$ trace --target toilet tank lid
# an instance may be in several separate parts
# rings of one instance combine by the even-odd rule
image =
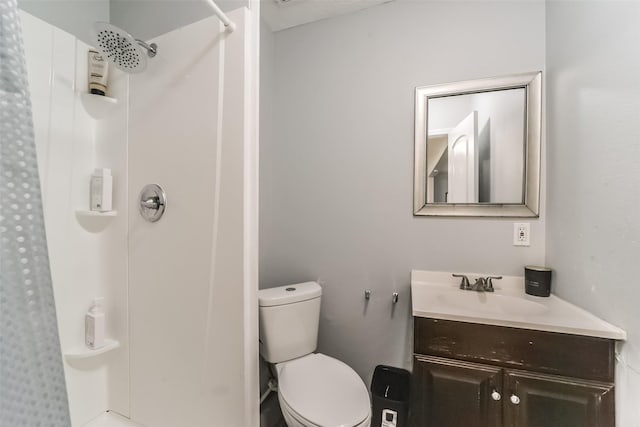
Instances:
[[[302,283],[295,284],[259,290],[258,293],[259,306],[262,307],[276,306],[294,303],[321,297],[322,291],[320,285],[316,282],[311,281]]]

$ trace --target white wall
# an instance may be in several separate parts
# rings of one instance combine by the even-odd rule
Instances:
[[[547,71],[548,169],[548,239],[546,263],[554,269],[554,292],[626,330],[629,339],[622,347],[622,362],[617,365],[616,391],[617,425],[625,427],[640,427],[640,318],[638,314],[639,286],[635,268],[640,257],[640,226],[638,222],[640,206],[640,130],[638,126],[640,106],[640,87],[637,82],[640,71],[640,57],[629,49],[640,41],[640,2],[575,2],[549,1],[547,5]]]
[[[368,382],[375,364],[409,366],[411,357],[410,274],[411,268],[450,271],[474,271],[521,275],[524,264],[544,262],[545,234],[543,218],[531,221],[531,248],[512,247],[512,220],[486,219],[416,218],[412,216],[414,88],[419,86],[539,70],[545,68],[544,2],[417,2],[400,0],[362,11],[275,33],[275,98],[271,104],[274,126],[273,136],[261,140],[261,221],[260,286],[267,287],[313,279],[320,280],[323,286],[319,350],[348,362]],[[394,309],[391,303],[391,293],[400,291],[400,301]],[[363,295],[364,289],[372,289],[372,300],[365,306]]]
[[[122,324],[126,317],[126,259],[122,255],[126,248],[126,216],[116,217],[103,224],[76,217],[76,209],[88,210],[90,176],[95,167],[111,167],[114,175],[114,209],[126,211],[126,156],[109,156],[107,152],[126,151],[126,141],[116,139],[107,141],[96,135],[97,123],[85,110],[79,95],[87,90],[87,45],[70,34],[22,11],[21,15],[33,111],[35,136],[43,195],[46,228],[62,353],[84,347],[84,317],[94,297],[105,296],[107,337],[121,341],[126,346],[107,355],[80,361],[65,361],[64,367],[72,421],[73,425],[83,425],[109,408],[126,414],[128,407],[126,328]]]
[[[158,183],[166,190],[168,201],[166,213],[158,223],[145,222],[135,208],[130,210],[129,251],[131,357],[131,417],[138,423],[155,427],[224,425],[243,427],[257,424],[258,402],[257,373],[257,250],[257,212],[257,163],[250,158],[257,155],[257,135],[251,135],[251,123],[258,118],[248,112],[258,95],[250,89],[250,68],[257,58],[252,58],[248,39],[254,30],[248,9],[239,9],[229,15],[239,27],[228,35],[217,18],[209,18],[153,39],[159,46],[159,55],[149,62],[146,72],[131,77],[129,129],[129,204],[136,207],[138,194],[145,184]]]
[[[110,335],[120,341],[121,348],[109,356],[109,363],[106,387],[108,395],[108,409],[126,416],[130,416],[129,375],[129,326],[128,239],[129,221],[127,213],[131,208],[136,209],[136,205],[130,206],[128,202],[128,148],[127,123],[129,111],[129,76],[111,66],[107,95],[116,98],[118,102],[117,106],[101,119],[96,121],[96,165],[111,168],[113,177],[113,208],[118,210],[118,215],[108,226],[103,233],[103,242],[99,255],[103,261],[100,265],[100,274],[104,282],[104,296],[108,302],[106,315],[109,323]]]

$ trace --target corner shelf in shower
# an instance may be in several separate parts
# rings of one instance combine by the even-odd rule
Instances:
[[[76,210],[75,213],[78,223],[86,230],[93,233],[99,232],[105,229],[113,220],[118,215],[117,211],[100,212],[88,210]]]
[[[82,104],[89,115],[96,119],[101,119],[105,117],[115,108],[118,103],[118,99],[84,92],[81,95]]]
[[[105,345],[98,349],[94,350],[90,349],[85,346],[79,347],[66,352],[64,354],[65,359],[70,360],[85,359],[95,357],[106,353],[116,349],[120,347],[120,342],[116,340],[110,339],[105,339]]]
[[[103,212],[88,210],[76,210],[76,215],[80,217],[116,217],[117,215],[117,211],[112,210],[112,211]]]

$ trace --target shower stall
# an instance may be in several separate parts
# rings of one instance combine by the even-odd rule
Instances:
[[[71,426],[258,426],[257,286],[258,59],[259,1],[247,0],[245,6],[223,12],[215,6],[212,15],[145,40],[136,40],[136,27],[117,28],[110,24],[86,22],[97,38],[93,41],[81,39],[23,10],[20,14],[39,174],[58,334]],[[105,298],[106,346],[89,351],[84,344],[84,317],[94,297]],[[113,177],[113,211],[100,213],[89,210],[89,180],[95,168],[109,168]],[[106,96],[88,94],[87,51],[96,47],[113,60]],[[147,221],[140,213],[155,207],[156,199],[140,195],[147,184],[158,184],[166,193],[163,216],[155,222]],[[8,37],[4,27],[0,37]]]

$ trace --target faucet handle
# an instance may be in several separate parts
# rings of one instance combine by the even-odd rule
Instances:
[[[470,288],[470,285],[469,280],[467,276],[462,274],[452,274],[452,276],[457,278],[461,278],[460,289],[464,289],[465,290]]]
[[[486,290],[493,293],[494,289],[492,280],[499,280],[503,278],[502,276],[488,276],[486,279]]]

